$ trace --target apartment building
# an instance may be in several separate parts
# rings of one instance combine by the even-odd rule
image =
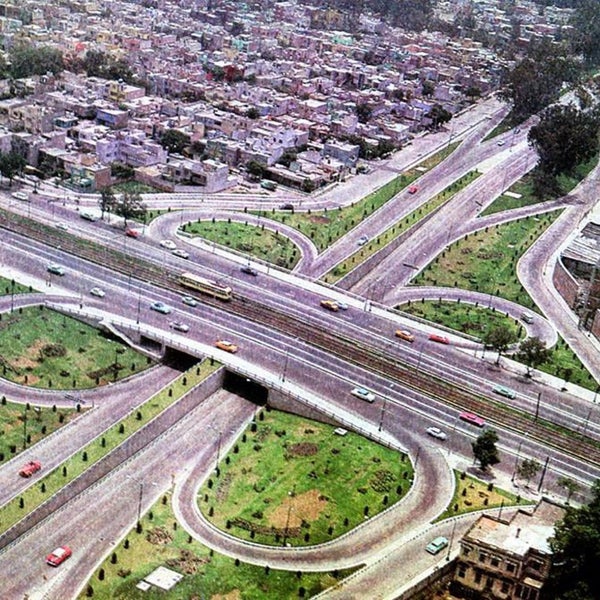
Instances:
[[[503,520],[499,517],[484,514],[468,531],[460,542],[460,553],[457,561],[454,579],[451,587],[453,595],[470,599],[479,597],[496,600],[539,600],[542,589],[549,575],[552,559],[549,538],[554,534],[554,524],[564,516],[564,508],[543,499],[532,512],[521,509],[509,520]]]

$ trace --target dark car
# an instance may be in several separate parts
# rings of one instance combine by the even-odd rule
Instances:
[[[280,211],[281,210],[294,210],[294,205],[290,203],[286,203],[279,206]]]
[[[240,268],[240,272],[254,276],[258,276],[258,271],[254,268],[249,265],[245,265]]]

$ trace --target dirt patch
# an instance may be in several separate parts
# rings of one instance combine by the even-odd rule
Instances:
[[[39,362],[38,360],[42,352],[43,348],[47,345],[47,341],[43,340],[38,340],[28,348],[23,355],[10,364],[16,369],[21,369],[34,368],[38,366]]]
[[[331,222],[331,218],[321,215],[311,215],[309,219],[311,223],[320,224],[327,224]]]
[[[317,454],[319,449],[317,444],[308,442],[299,442],[301,443],[292,444],[287,446],[285,455],[287,459],[291,458],[300,457],[312,456]]]
[[[175,569],[181,573],[191,575],[197,572],[198,568],[204,564],[210,562],[210,559],[206,558],[200,558],[190,551],[186,549],[182,549],[179,558],[169,559],[165,561],[168,567]]]
[[[152,544],[157,545],[170,543],[173,539],[172,534],[163,527],[156,527],[148,532],[146,536],[147,541]]]
[[[240,591],[236,589],[237,590],[233,590],[227,594],[218,594],[211,596],[211,600],[241,600],[242,596]]]
[[[327,499],[317,490],[312,490],[303,494],[286,497],[282,503],[270,514],[268,519],[270,525],[279,529],[292,528],[300,527],[302,521],[312,522],[318,519],[321,513],[327,506]]]

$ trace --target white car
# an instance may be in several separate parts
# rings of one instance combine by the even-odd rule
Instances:
[[[176,249],[172,251],[172,255],[185,259],[189,259],[189,253],[184,250],[180,249]]]
[[[436,427],[429,427],[426,431],[428,435],[429,435],[437,439],[444,440],[448,439],[447,438],[447,434],[438,428]]]
[[[187,305],[193,307],[197,306],[198,305],[198,301],[194,298],[192,296],[186,295],[187,296],[182,296],[182,302]]]
[[[375,395],[367,389],[360,387],[355,387],[351,392],[352,395],[368,402],[374,402],[375,398]]]
[[[187,333],[189,330],[190,329],[188,325],[180,322],[172,322],[168,325],[176,331]]]
[[[171,250],[175,250],[177,247],[175,243],[173,241],[169,240],[161,240],[160,242],[160,246],[167,249]]]
[[[105,296],[105,291],[98,287],[93,287],[90,291],[89,293],[94,296],[102,298]]]
[[[68,227],[66,223],[60,222],[56,224],[56,228],[63,230],[68,230]]]

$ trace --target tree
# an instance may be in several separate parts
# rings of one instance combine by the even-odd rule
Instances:
[[[433,81],[429,80],[424,80],[422,83],[422,95],[425,97],[430,97],[434,94],[435,88],[435,84]]]
[[[260,115],[259,111],[255,107],[251,107],[246,111],[246,115],[249,119],[254,120],[258,119]]]
[[[578,509],[568,506],[562,520],[557,523],[554,535],[550,540],[550,547],[553,553],[553,566],[546,588],[548,598],[566,600],[595,600],[600,589],[600,569],[598,569],[598,557],[600,553],[600,481],[596,480],[592,487],[592,498],[590,503]]]
[[[528,134],[528,142],[537,151],[539,159],[538,166],[544,172],[555,176],[564,173],[570,173],[575,166],[592,158],[598,151],[599,145],[598,136],[599,124],[597,116],[593,113],[580,111],[571,105],[554,105],[544,111],[538,124],[531,128]]]
[[[123,217],[125,223],[125,227],[127,227],[127,219],[145,218],[146,208],[139,193],[135,193],[125,192],[115,204],[115,214]]]
[[[252,160],[247,163],[246,168],[248,174],[257,179],[262,178],[265,170],[264,166],[256,161]]]
[[[569,503],[572,496],[575,493],[580,490],[580,485],[574,480],[570,478],[565,476],[558,477],[557,484],[558,486],[565,489],[567,493],[567,504]]]
[[[10,74],[15,79],[27,77],[34,75],[44,75],[49,72],[53,74],[60,73],[64,67],[63,56],[61,51],[56,48],[48,46],[35,46],[30,44],[20,43],[10,49]]]
[[[427,116],[432,120],[431,127],[434,129],[438,129],[440,125],[441,125],[450,121],[453,115],[439,104],[434,104]]]
[[[372,107],[366,104],[357,104],[355,109],[358,119],[360,123],[367,123],[371,117],[372,111]]]
[[[27,163],[26,162],[22,155],[13,151],[6,153],[0,153],[0,173],[5,177],[9,179],[9,185],[12,185],[12,181],[17,174],[20,173]]]
[[[597,0],[581,0],[578,4],[571,19],[571,24],[573,27],[573,42],[574,50],[582,55],[587,66],[590,67],[600,64],[600,15]]]
[[[190,136],[176,129],[168,129],[163,132],[160,140],[160,144],[171,153],[181,154],[186,147],[190,144]]]
[[[551,350],[547,349],[545,343],[536,337],[530,337],[520,343],[516,356],[517,360],[525,363],[527,367],[527,377],[531,377],[531,370],[542,364],[548,360],[551,354]]]
[[[116,196],[110,187],[105,187],[107,188],[102,189],[98,203],[101,210],[101,218],[104,219],[105,212],[113,212],[116,206],[117,202]]]
[[[525,459],[517,466],[517,472],[520,477],[526,480],[526,485],[529,485],[530,480],[541,470],[541,466],[539,462],[534,459]]]
[[[472,449],[475,460],[479,462],[481,469],[485,471],[488,466],[492,466],[500,462],[496,445],[498,441],[498,436],[495,430],[489,429],[479,435],[475,442],[472,442]]]
[[[511,344],[516,341],[516,335],[504,324],[502,323],[487,330],[483,337],[483,342],[485,346],[490,346],[493,350],[498,352],[496,364],[499,364],[501,355],[507,351]]]

